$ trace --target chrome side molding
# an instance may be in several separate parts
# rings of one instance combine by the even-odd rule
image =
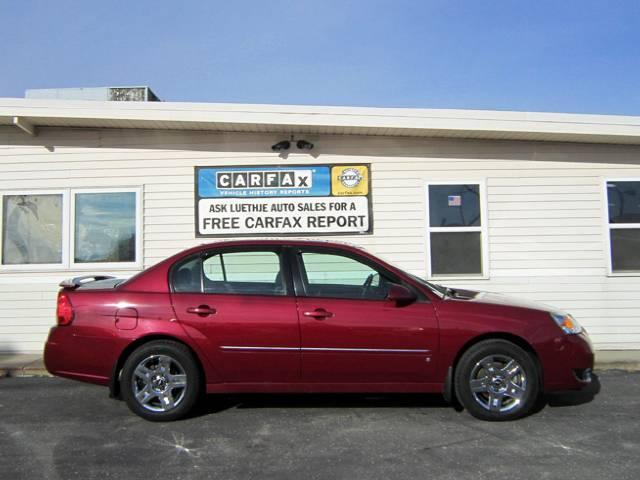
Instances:
[[[427,353],[431,351],[427,349],[390,349],[368,348],[344,348],[322,347],[290,347],[268,346],[221,346],[221,350],[243,351],[291,351],[314,352],[345,352],[368,353]]]

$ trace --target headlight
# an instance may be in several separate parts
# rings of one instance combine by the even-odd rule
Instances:
[[[579,334],[583,331],[583,327],[569,314],[561,313],[549,313],[558,326],[567,334]]]

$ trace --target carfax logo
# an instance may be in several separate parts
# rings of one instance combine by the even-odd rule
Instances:
[[[333,166],[331,174],[331,184],[332,194],[336,196],[356,196],[368,194],[368,173],[368,167],[364,165],[357,165],[355,166]]]
[[[312,172],[309,170],[299,170],[281,171],[220,171],[216,173],[216,187],[221,190],[228,189],[232,189],[292,188],[312,188]]]

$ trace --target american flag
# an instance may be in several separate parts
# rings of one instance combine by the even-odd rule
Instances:
[[[461,196],[459,195],[452,195],[448,196],[448,206],[461,206]]]

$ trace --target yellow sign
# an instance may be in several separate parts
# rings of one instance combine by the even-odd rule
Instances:
[[[369,175],[368,167],[360,165],[352,166],[348,166],[341,165],[331,167],[331,193],[335,196],[351,196],[368,195]]]

